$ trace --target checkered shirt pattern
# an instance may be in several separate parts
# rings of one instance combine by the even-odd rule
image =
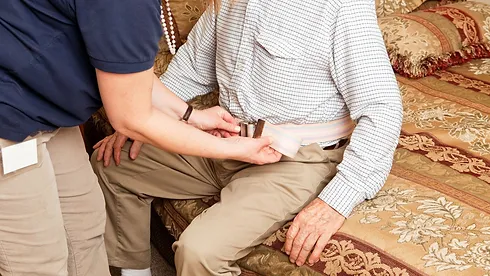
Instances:
[[[402,109],[400,93],[377,22],[373,0],[331,0],[327,1],[281,0],[224,0],[218,13],[211,5],[200,18],[189,35],[187,42],[180,48],[166,71],[160,78],[166,86],[184,100],[210,92],[219,87],[219,104],[240,120],[252,122],[262,119],[274,124],[298,124],[321,123],[349,116],[358,123],[335,176],[320,194],[320,198],[344,216],[349,216],[355,206],[364,200],[372,198],[382,187],[390,171],[402,121]],[[321,146],[331,145],[338,141],[325,141]]]

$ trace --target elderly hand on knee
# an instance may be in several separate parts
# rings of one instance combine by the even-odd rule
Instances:
[[[285,250],[289,256],[291,262],[300,266],[304,264],[308,257],[308,264],[312,265],[318,262],[321,254],[331,237],[338,231],[345,221],[345,217],[343,216],[319,198],[316,198],[301,211],[294,219],[286,235]]]
[[[115,133],[106,137],[93,146],[94,149],[98,149],[97,157],[97,161],[104,160],[104,166],[109,166],[111,158],[113,157],[116,165],[119,165],[120,163],[121,150],[128,139],[128,137],[116,131]],[[138,141],[133,141],[133,144],[131,145],[129,154],[131,159],[136,159],[139,153],[143,143]]]

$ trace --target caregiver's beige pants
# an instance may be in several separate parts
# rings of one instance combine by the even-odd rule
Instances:
[[[110,276],[103,237],[105,222],[104,199],[89,161],[79,129],[75,128],[64,128],[52,133],[46,133],[36,136],[37,142],[39,163],[5,175],[0,162],[0,276],[21,276],[25,275],[48,276],[68,275],[73,276]],[[5,147],[15,143],[0,139],[0,147]]]

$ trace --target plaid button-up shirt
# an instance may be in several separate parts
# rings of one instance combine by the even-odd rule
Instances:
[[[358,123],[336,175],[318,196],[344,216],[348,216],[356,205],[366,199],[371,198],[381,189],[390,171],[402,121],[401,98],[378,25],[373,0],[332,0],[328,1],[278,0],[224,0],[218,14],[210,6],[198,21],[189,35],[188,40],[178,51],[161,80],[172,91],[185,100],[210,92],[219,86],[221,106],[240,119],[247,121],[262,119],[274,124],[292,123],[297,124],[321,123],[349,116]],[[325,141],[322,146],[332,144],[337,141]]]

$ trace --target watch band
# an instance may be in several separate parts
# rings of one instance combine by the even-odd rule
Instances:
[[[190,105],[188,105],[188,107],[182,118],[182,120],[186,122],[188,121],[191,114],[193,110],[193,107]]]

